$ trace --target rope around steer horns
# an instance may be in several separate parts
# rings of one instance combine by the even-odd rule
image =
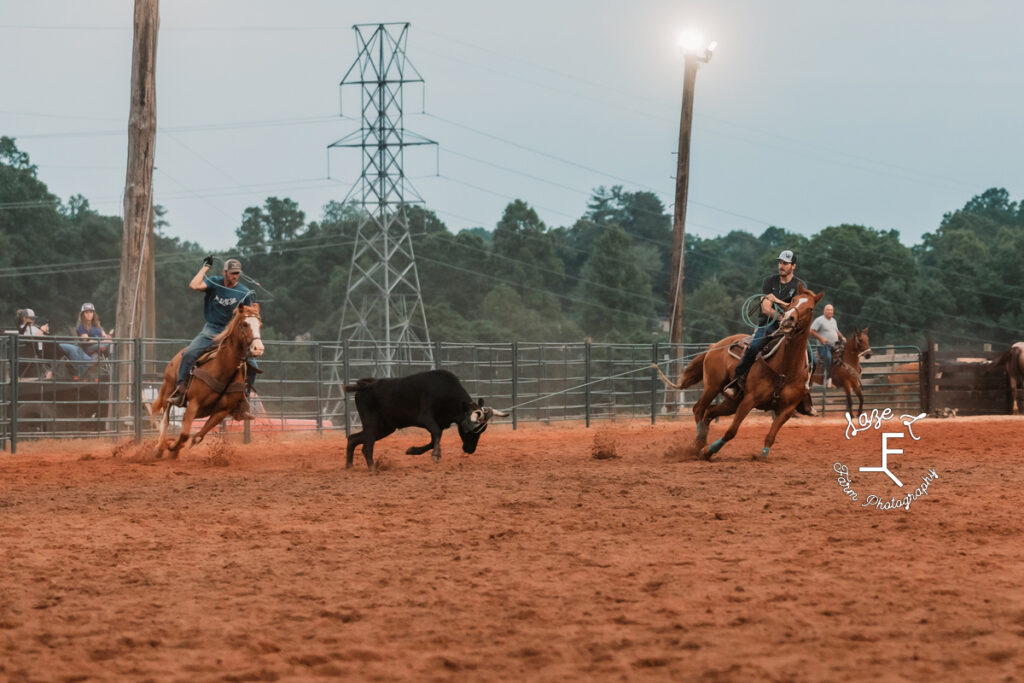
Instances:
[[[645,366],[600,378],[559,391],[537,397],[520,403],[507,409],[509,412],[514,411],[524,406],[556,396],[563,394],[595,384],[614,379],[639,372],[651,370],[652,365],[649,361]],[[666,363],[687,362],[706,352],[706,350],[682,356],[664,361]]]
[[[465,431],[476,433],[482,432],[489,422],[492,416],[506,417],[510,414],[487,406],[470,411],[458,424]],[[479,413],[479,419],[473,420],[473,415]]]

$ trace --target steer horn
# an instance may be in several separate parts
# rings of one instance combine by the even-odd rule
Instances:
[[[494,408],[489,407],[485,409],[495,416],[506,417],[510,414]]]

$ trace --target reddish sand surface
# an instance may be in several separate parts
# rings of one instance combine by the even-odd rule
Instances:
[[[693,424],[620,422],[594,426],[497,425],[484,434],[475,456],[462,455],[454,429],[446,433],[441,463],[403,451],[425,442],[425,432],[410,429],[378,443],[381,472],[369,474],[358,452],[356,467],[345,471],[342,437],[210,441],[169,462],[140,458],[133,447],[83,441],[23,443],[17,455],[0,454],[0,679],[14,681],[148,680],[261,681],[345,678],[356,680],[667,680],[755,681],[1024,680],[1024,544],[1022,538],[1024,418],[923,419],[912,426],[915,434],[889,444],[905,453],[888,457],[892,471],[907,484],[901,491],[881,473],[860,473],[857,468],[881,464],[881,430],[870,429],[847,440],[842,420],[795,419],[784,427],[767,462],[753,461],[768,426],[759,415],[710,463],[672,455],[674,445],[692,440]],[[939,475],[908,511],[861,507],[867,495],[903,496],[921,484],[930,467]],[[853,470],[854,502],[836,480],[835,461]],[[883,431],[907,431],[892,420]]]

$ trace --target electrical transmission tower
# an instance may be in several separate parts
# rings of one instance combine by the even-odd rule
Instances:
[[[400,365],[434,362],[406,210],[407,204],[423,202],[402,171],[405,147],[437,144],[404,128],[403,114],[404,84],[424,82],[405,54],[409,23],[355,25],[358,55],[339,86],[360,86],[361,127],[327,147],[361,149],[362,171],[346,200],[358,191],[364,211],[357,230],[332,373],[330,392],[337,397],[339,373],[346,367],[356,376],[392,376]]]

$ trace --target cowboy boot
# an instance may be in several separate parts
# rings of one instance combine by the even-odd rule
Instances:
[[[241,400],[236,405],[231,414],[232,419],[236,421],[252,420],[256,418],[249,412],[250,405],[247,397],[243,396]]]
[[[813,402],[810,393],[805,393],[801,401],[796,408],[797,412],[806,416],[817,417],[817,413],[813,406]]]
[[[723,388],[721,392],[723,396],[730,400],[735,400],[743,393],[745,380],[745,375],[741,375],[736,377]]]
[[[184,406],[186,394],[186,382],[179,382],[172,393],[167,400],[168,405],[179,407]]]

